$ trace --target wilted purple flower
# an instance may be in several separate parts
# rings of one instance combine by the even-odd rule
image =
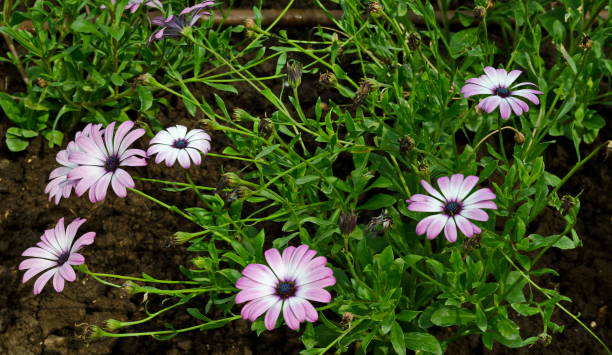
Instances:
[[[427,232],[427,238],[434,239],[444,228],[444,233],[448,242],[455,242],[457,238],[457,227],[468,237],[481,233],[481,229],[468,220],[487,221],[489,216],[482,208],[497,209],[496,204],[492,201],[497,196],[488,188],[482,188],[470,195],[470,192],[478,182],[478,176],[465,176],[461,174],[455,174],[450,177],[441,177],[437,180],[441,193],[422,179],[421,184],[432,197],[421,194],[412,195],[408,201],[408,210],[422,212],[440,212],[437,214],[429,216],[420,221],[416,227],[416,234],[421,235]]]
[[[69,161],[69,155],[74,152],[80,151],[77,144],[73,141],[68,143],[68,144],[66,149],[58,152],[56,156],[56,161],[63,166],[54,169],[49,176],[50,181],[45,189],[45,193],[49,193],[49,200],[55,197],[55,202],[57,205],[62,197],[68,198],[73,188],[79,180],[70,180],[67,176],[70,171],[76,167],[78,167],[78,164]],[[94,125],[88,124],[83,130],[76,133],[75,135],[75,139],[81,136],[90,136],[92,131],[100,131],[102,126],[101,124]]]
[[[515,88],[526,85],[531,85],[535,86],[535,84],[530,82],[522,82],[510,88],[512,84],[518,77],[521,73],[520,69],[509,72],[503,69],[497,69],[490,67],[484,67],[485,74],[477,78],[471,78],[466,81],[468,83],[460,89],[465,98],[475,95],[491,95],[479,102],[478,108],[490,113],[499,106],[502,119],[508,119],[512,110],[518,117],[524,112],[528,112],[529,106],[522,100],[514,96],[524,97],[538,106],[539,100],[535,94],[544,94],[540,91],[532,89],[526,89],[514,90]]]
[[[104,200],[110,183],[118,197],[125,197],[127,193],[126,187],[135,187],[133,179],[121,166],[147,166],[145,150],[138,149],[128,149],[131,144],[145,133],[144,129],[135,129],[130,131],[135,124],[131,121],[124,121],[114,133],[115,122],[111,123],[103,130],[97,132],[93,131],[89,137],[83,136],[76,139],[76,143],[81,151],[74,152],[69,155],[70,162],[80,165],[72,169],[68,174],[68,179],[80,179],[75,188],[75,192],[80,196],[89,189],[89,198],[92,203]]]
[[[325,266],[328,260],[322,256],[314,258],[316,251],[311,249],[306,245],[302,245],[296,248],[292,246],[286,248],[281,255],[277,249],[272,248],[265,252],[265,257],[269,266],[260,264],[248,264],[242,272],[243,276],[236,283],[236,287],[242,290],[236,295],[235,302],[238,304],[249,301],[241,310],[242,319],[253,321],[266,312],[264,322],[268,330],[273,330],[282,309],[284,319],[290,329],[297,330],[302,321],[314,322],[318,320],[318,313],[308,300],[326,303],[331,302],[331,294],[323,288],[337,283],[332,270]]]
[[[131,11],[129,12],[134,13],[142,4],[146,0],[129,0],[125,7],[125,9]],[[146,6],[153,7],[161,10],[162,8],[162,4],[160,0],[150,0],[145,3]],[[100,6],[101,9],[105,9],[108,8],[104,5]],[[111,3],[114,4],[116,0],[111,0]]]
[[[192,27],[203,15],[209,16],[211,12],[203,11],[205,8],[213,6],[216,3],[213,1],[205,1],[190,7],[188,7],[182,10],[178,16],[171,15],[167,19],[160,16],[153,18],[151,23],[163,27],[153,34],[149,39],[149,43],[153,40],[160,40],[166,37],[179,37],[184,29],[188,27]]]
[[[35,282],[33,292],[35,294],[39,294],[52,276],[54,289],[59,293],[63,290],[65,281],[73,282],[76,278],[72,265],[79,265],[83,264],[85,259],[81,254],[77,253],[82,247],[93,243],[96,235],[95,232],[89,232],[84,234],[73,243],[74,239],[79,228],[87,219],[76,218],[64,229],[64,218],[60,218],[54,229],[48,229],[41,237],[36,247],[31,247],[24,251],[22,256],[32,257],[22,261],[19,266],[19,270],[28,269],[23,276],[22,283],[26,282],[36,275],[44,271]]]
[[[154,163],[159,164],[164,159],[168,167],[172,166],[177,159],[182,167],[186,169],[190,167],[192,160],[195,165],[200,165],[201,161],[200,153],[205,154],[210,150],[210,136],[201,129],[195,129],[187,131],[187,127],[180,125],[168,128],[157,133],[155,137],[150,142],[150,146],[147,151],[147,156],[157,155]]]

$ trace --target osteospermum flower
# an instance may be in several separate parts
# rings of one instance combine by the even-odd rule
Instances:
[[[152,0],[148,1],[142,0],[129,0],[125,7],[125,10],[129,10],[132,13],[136,12],[143,2],[145,2],[145,5],[149,7],[153,7],[161,10],[162,8],[162,4],[160,0]],[[108,8],[104,5],[100,6],[101,9],[105,9]],[[116,0],[111,0],[111,3],[114,4]]]
[[[129,149],[130,145],[145,133],[144,129],[137,129],[131,130],[134,125],[133,121],[124,121],[114,133],[115,122],[108,125],[105,130],[92,131],[91,136],[81,136],[75,140],[80,150],[69,155],[69,161],[80,165],[71,170],[67,175],[67,179],[79,179],[74,191],[80,196],[89,189],[89,198],[92,203],[104,200],[109,184],[110,184],[118,197],[125,197],[127,193],[126,188],[131,188],[135,186],[134,181],[128,173],[120,167],[125,166],[147,166],[145,150],[138,149]]]
[[[331,294],[323,288],[336,283],[332,270],[325,266],[328,260],[322,256],[315,257],[316,251],[311,249],[306,245],[302,245],[296,248],[291,246],[286,248],[281,255],[279,251],[273,248],[268,250],[264,253],[268,265],[258,264],[249,264],[242,272],[243,276],[236,283],[236,287],[241,290],[234,299],[237,304],[249,301],[241,310],[241,315],[243,319],[254,321],[265,312],[264,324],[268,330],[274,329],[281,310],[284,319],[290,329],[297,330],[302,321],[314,322],[318,320],[318,313],[309,301],[314,301],[326,303],[331,302]]]
[[[149,43],[154,40],[160,40],[166,37],[180,37],[183,30],[196,24],[199,19],[203,16],[210,16],[210,12],[203,10],[214,5],[214,1],[206,1],[184,9],[183,9],[179,15],[177,16],[172,15],[167,18],[159,16],[152,19],[151,23],[163,27],[149,37]]]
[[[68,160],[69,155],[74,152],[80,151],[77,144],[73,141],[68,143],[68,144],[66,149],[58,152],[56,156],[56,161],[63,166],[54,169],[49,176],[50,181],[43,192],[49,194],[49,201],[53,198],[55,199],[55,204],[57,205],[62,197],[67,198],[69,197],[73,188],[79,180],[68,179],[67,174],[73,169],[79,165]],[[89,136],[93,130],[100,131],[102,124],[88,124],[83,130],[76,133],[75,135],[75,139],[81,136]]]
[[[512,83],[518,78],[522,71],[518,70],[514,70],[509,72],[503,69],[497,69],[490,67],[484,67],[485,74],[477,78],[471,78],[466,81],[468,83],[460,89],[465,98],[475,95],[491,95],[481,100],[477,108],[490,113],[499,106],[502,119],[508,119],[512,110],[518,117],[524,112],[528,112],[530,106],[518,97],[526,98],[534,104],[539,105],[539,100],[536,94],[544,94],[540,91],[532,89],[515,89],[519,86],[530,85],[536,86],[530,82],[521,82],[511,87]]]
[[[74,242],[74,239],[79,228],[87,219],[76,218],[64,229],[64,218],[61,218],[53,229],[48,229],[41,237],[36,247],[30,247],[23,252],[22,256],[32,257],[22,261],[19,266],[19,270],[27,270],[23,276],[22,283],[26,282],[36,275],[43,272],[34,283],[33,294],[39,294],[49,280],[53,277],[53,283],[54,289],[58,292],[63,291],[65,281],[71,282],[75,280],[76,276],[72,266],[83,264],[85,259],[82,254],[77,253],[82,247],[93,243],[96,235],[95,232],[89,232],[84,234]]]
[[[474,176],[465,177],[461,174],[455,174],[450,177],[442,177],[437,180],[441,192],[433,188],[430,184],[422,179],[421,184],[431,196],[420,194],[412,195],[408,201],[408,210],[422,212],[439,212],[421,220],[416,227],[416,234],[421,235],[426,233],[428,239],[434,239],[443,229],[447,240],[454,243],[457,238],[457,228],[468,237],[481,233],[481,229],[469,220],[487,221],[490,216],[482,209],[497,209],[496,204],[492,201],[497,196],[488,188],[483,188],[469,194],[478,182],[478,177]]]
[[[201,129],[195,129],[188,131],[186,127],[181,125],[177,125],[168,128],[157,133],[155,137],[150,142],[150,146],[147,151],[147,156],[157,155],[154,163],[158,164],[165,159],[166,166],[171,167],[177,159],[183,168],[189,168],[192,161],[196,165],[200,165],[201,161],[201,154],[209,153],[211,137]]]

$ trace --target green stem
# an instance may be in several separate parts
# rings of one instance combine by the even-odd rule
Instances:
[[[165,335],[186,332],[212,326],[213,327],[219,323],[224,324],[236,320],[240,319],[240,314],[235,316],[229,317],[224,319],[216,320],[197,325],[191,327],[173,330],[153,331],[146,332],[124,333],[111,333],[98,328],[95,333],[97,336],[116,337],[123,337],[144,336],[148,335],[152,336],[159,335]]]
[[[555,302],[555,305],[578,323],[593,337],[603,346],[607,353],[612,354],[612,353],[606,344],[586,325],[575,315],[568,310],[562,305],[558,302]],[[507,260],[521,275],[521,276],[546,297],[549,299],[553,298],[550,296],[538,285],[515,264],[511,258],[506,255],[502,250],[501,252]]]
[[[338,337],[337,337],[318,353],[320,355],[325,354],[333,346],[341,340],[353,330],[357,325],[363,321],[363,319],[359,319],[355,321],[354,321],[352,325],[341,333]]]
[[[187,214],[178,208],[179,207],[169,205],[143,192],[134,188],[127,188],[128,190],[137,194],[158,204],[163,207],[180,215],[196,224],[197,224],[197,221],[191,216]]]

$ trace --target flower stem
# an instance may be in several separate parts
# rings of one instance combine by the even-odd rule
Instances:
[[[198,224],[196,220],[191,216],[187,214],[178,208],[179,207],[169,205],[135,188],[127,188],[128,190],[148,199],[158,204],[163,207],[180,215],[196,224]]]
[[[148,335],[152,336],[161,335],[166,335],[186,332],[190,331],[205,328],[203,329],[215,327],[218,323],[224,324],[238,319],[242,316],[238,315],[234,316],[204,323],[198,325],[186,328],[171,330],[153,331],[145,332],[123,333],[113,333],[105,331],[101,329],[96,329],[96,335],[110,337],[123,337],[144,336]]]

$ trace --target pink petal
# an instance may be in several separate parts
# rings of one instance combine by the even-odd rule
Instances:
[[[285,265],[283,262],[280,252],[276,248],[272,248],[267,250],[264,254],[265,258],[267,262],[278,279],[284,280],[286,276],[285,271]]]
[[[445,201],[445,198],[435,189],[428,183],[424,180],[421,180],[421,184],[428,193],[434,197],[441,201]]]
[[[433,239],[437,237],[437,236],[442,230],[450,217],[446,215],[440,214],[439,214],[431,216],[435,218],[433,218],[427,229],[427,238],[429,239]]]
[[[59,255],[56,254],[50,250],[45,249],[37,247],[31,247],[27,249],[22,253],[22,256],[27,256],[52,260],[57,260],[57,259]]]
[[[51,277],[57,272],[57,268],[54,268],[49,270],[44,273],[35,281],[33,293],[36,294],[40,294],[42,290]]]
[[[113,176],[113,174],[109,172],[102,176],[92,188],[93,189],[95,189],[95,196],[96,202],[104,200],[111,180]]]
[[[84,263],[85,259],[82,254],[70,252],[72,253],[71,254],[68,260],[68,263],[71,265],[80,265]]]
[[[453,219],[449,218],[444,228],[444,233],[447,240],[452,243],[456,241],[457,239],[457,231],[455,223]]]
[[[462,201],[467,195],[474,187],[477,183],[479,179],[477,176],[467,176],[459,188],[459,192],[457,196],[457,201]]]
[[[200,165],[201,163],[201,156],[199,152],[196,149],[190,148],[189,147],[184,150],[187,151],[191,159],[195,165]]]
[[[178,159],[179,163],[184,169],[188,169],[190,166],[191,160],[190,162],[189,154],[184,150],[186,149],[181,149],[178,154]]]
[[[460,215],[455,215],[454,217],[456,224],[461,231],[465,236],[470,237],[473,235],[473,223],[472,223],[468,220]]]
[[[488,188],[483,188],[478,190],[469,196],[463,201],[465,205],[469,205],[478,202],[487,200],[491,200],[496,198],[496,195]]]
[[[304,300],[302,304],[304,308],[305,312],[305,319],[310,322],[316,322],[318,319],[318,313],[314,307],[311,303],[305,300]]]
[[[279,299],[278,301],[271,306],[266,314],[264,321],[267,330],[272,330],[276,327],[276,323],[280,313],[283,302]]]
[[[331,300],[331,294],[327,290],[320,288],[304,286],[299,287],[295,295],[302,298],[323,303],[329,303]]]
[[[76,275],[73,269],[70,265],[69,263],[66,263],[59,267],[59,271],[58,274],[67,281],[71,282],[75,281],[76,277]]]
[[[521,90],[512,91],[511,94],[514,96],[520,96],[525,98],[529,100],[536,105],[540,104],[539,103],[539,99],[538,98],[534,93],[535,90],[525,89]]]
[[[94,242],[96,234],[95,232],[89,232],[84,234],[79,238],[78,238],[72,246],[71,251],[70,249],[71,256],[70,261],[72,259],[73,253],[77,252],[79,250],[84,246],[92,244]]]
[[[486,201],[482,201],[468,205],[463,206],[466,208],[476,208],[480,209],[484,208],[493,209],[497,209],[497,205],[492,201],[488,200]]]
[[[460,215],[466,218],[467,218],[479,221],[486,221],[490,218],[489,217],[487,213],[480,209],[474,209],[464,208],[460,213]]]
[[[270,286],[262,285],[257,288],[251,288],[240,291],[236,296],[235,301],[236,304],[244,303],[244,302],[253,300],[262,297],[272,295],[275,293],[275,288]]]
[[[452,198],[452,191],[449,177],[445,176],[444,176],[437,179],[438,187],[439,185],[440,190],[445,198],[445,202]]]
[[[283,317],[288,327],[293,330],[298,330],[299,328],[299,321],[297,317],[294,313],[292,309],[288,305],[286,300],[283,306]]]
[[[274,287],[278,281],[276,277],[268,266],[260,264],[248,264],[242,272],[243,275],[248,277],[260,283]]]
[[[59,270],[59,269],[54,273],[53,278],[53,285],[56,292],[62,292],[64,288],[64,278],[60,275]]]
[[[500,111],[502,119],[506,120],[507,119],[509,118],[511,110],[510,106],[507,100],[506,99],[502,99],[500,103]]]
[[[495,96],[491,96],[487,97],[478,103],[478,108],[488,113],[490,113],[497,108],[497,107],[502,101],[501,97],[500,97],[496,95]]]

